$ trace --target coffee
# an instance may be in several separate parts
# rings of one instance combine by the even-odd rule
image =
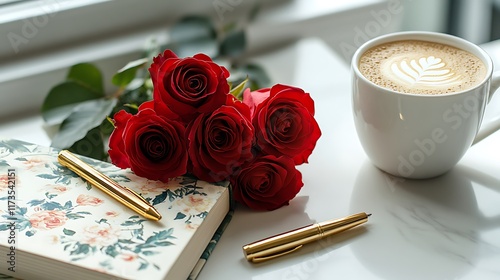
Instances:
[[[359,60],[359,69],[363,76],[378,85],[398,92],[420,94],[442,94],[463,91],[475,86],[485,79],[486,67],[480,59],[467,51],[443,44],[416,40],[405,40],[386,43],[373,47],[365,52]]]

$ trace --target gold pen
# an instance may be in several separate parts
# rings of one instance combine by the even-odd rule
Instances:
[[[123,187],[107,176],[103,174],[84,162],[67,150],[62,150],[57,157],[60,164],[68,168],[87,181],[92,185],[98,188],[129,208],[146,218],[157,221],[162,218],[161,214],[141,196],[129,188]]]
[[[312,242],[340,232],[344,231],[368,221],[370,215],[363,212],[339,219],[327,221],[310,225],[273,236],[243,246],[243,251],[245,256],[248,261],[256,263],[265,261],[279,257],[296,251],[301,248],[304,244]]]

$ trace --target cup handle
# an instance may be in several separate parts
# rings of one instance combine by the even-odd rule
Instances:
[[[487,123],[485,123],[477,134],[472,144],[473,145],[474,145],[498,130],[500,130],[500,118],[499,118]],[[490,89],[488,97],[488,103],[490,102],[494,94],[500,87],[500,71],[497,71],[492,74],[492,77],[490,83]]]
[[[488,99],[488,103],[490,102],[496,90],[498,90],[500,87],[500,69],[499,71],[493,72],[490,84],[490,89]]]

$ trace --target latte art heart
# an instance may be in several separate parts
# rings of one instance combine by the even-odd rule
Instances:
[[[408,64],[407,60],[403,60],[398,63],[392,63],[391,68],[392,71],[395,76],[413,85],[416,84],[441,85],[457,83],[460,76],[456,74],[449,69],[445,68],[445,63],[443,63],[442,59],[432,56],[426,57],[428,58],[423,57],[417,60],[413,59]]]
[[[359,59],[359,69],[362,75],[372,82],[380,86],[397,92],[419,94],[444,94],[464,91],[479,84],[486,78],[486,68],[481,59],[469,52],[452,46],[433,42],[414,40],[406,40],[386,43],[373,47],[365,52]]]

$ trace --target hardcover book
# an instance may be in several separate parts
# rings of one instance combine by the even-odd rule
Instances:
[[[120,184],[139,193],[159,211],[163,218],[159,221],[147,220],[86,182],[77,175],[57,162],[58,150],[15,140],[0,140],[0,257],[0,273],[24,279],[194,279],[216,243],[229,219],[230,205],[229,187],[227,183],[211,184],[186,176],[174,178],[167,183],[149,180],[136,176],[129,170],[120,169],[112,164],[83,157],[81,159]]]

